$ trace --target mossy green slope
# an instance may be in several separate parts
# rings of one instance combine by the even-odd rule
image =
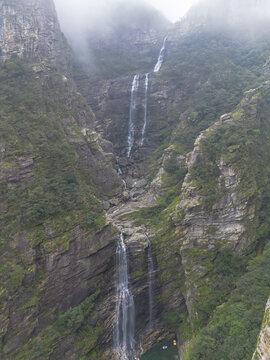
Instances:
[[[167,55],[161,71],[153,81],[151,90],[169,88],[169,94],[174,100],[167,105],[166,114],[161,111],[162,119],[156,110],[154,104],[150,104],[151,111],[150,116],[154,118],[156,123],[160,119],[162,128],[158,139],[163,142],[156,151],[157,156],[162,154],[162,150],[173,143],[180,154],[184,154],[192,150],[194,142],[200,132],[212,125],[220,115],[232,111],[240,101],[245,91],[260,85],[264,75],[263,66],[270,55],[268,38],[264,35],[260,34],[254,39],[238,37],[226,32],[205,32],[194,34],[170,41],[169,36]]]
[[[237,197],[237,201],[250,203],[255,211],[252,217],[247,216],[245,227],[246,231],[242,241],[246,242],[242,249],[235,247],[236,253],[226,259],[224,250],[230,246],[226,237],[222,240],[222,248],[217,252],[221,254],[221,263],[216,257],[213,263],[209,263],[207,274],[195,284],[198,297],[196,299],[197,306],[193,309],[199,322],[195,327],[195,338],[189,346],[186,359],[246,359],[251,358],[254,349],[262,318],[265,304],[269,294],[268,242],[269,238],[269,207],[268,203],[269,193],[269,139],[270,133],[269,112],[270,94],[268,85],[264,85],[258,89],[250,91],[232,114],[232,118],[221,123],[203,139],[200,145],[203,155],[203,161],[195,164],[191,170],[196,167],[196,171],[191,171],[191,180],[201,195],[201,203],[212,217],[214,210],[211,206],[217,203],[217,198],[224,195],[220,190],[221,185],[218,176],[203,181],[203,167],[207,168],[210,175],[209,166],[217,163],[221,157],[234,168],[240,180],[235,190]],[[238,259],[236,254],[243,251],[247,255]],[[207,255],[200,251],[197,255],[199,259]],[[200,330],[208,320],[208,324],[204,329]],[[193,262],[198,264],[194,253]],[[211,202],[205,200],[211,195]],[[210,180],[213,184],[208,187]],[[230,294],[234,286],[236,289]],[[202,261],[198,263],[203,265]]]
[[[0,63],[0,144],[1,149],[0,178],[1,207],[0,212],[0,252],[1,264],[0,268],[1,288],[0,293],[1,325],[0,334],[1,340],[0,351],[2,359],[33,359],[64,358],[61,344],[68,335],[70,340],[69,351],[90,359],[95,353],[89,355],[96,346],[97,338],[102,330],[96,319],[96,306],[100,295],[99,286],[103,287],[103,280],[97,285],[95,275],[99,276],[98,265],[96,272],[84,277],[84,273],[92,264],[86,257],[97,253],[107,246],[113,238],[112,229],[105,226],[105,215],[101,201],[116,194],[121,183],[112,167],[112,156],[103,151],[97,134],[92,130],[95,119],[92,112],[71,81],[61,74],[60,70],[44,63],[36,64],[24,64],[20,59],[15,59]],[[60,255],[67,256],[66,272],[53,261]],[[82,264],[81,274],[73,274],[76,263]],[[70,246],[76,242],[76,247],[71,251]],[[104,267],[104,261],[100,261],[100,266]],[[74,286],[73,293],[69,287]]]
[[[237,108],[203,133],[195,151],[188,161],[189,169],[182,192],[177,198],[180,205],[174,200],[168,208],[164,206],[141,211],[136,215],[140,219],[140,214],[149,218],[148,225],[157,227],[159,236],[154,242],[162,282],[172,285],[163,295],[166,303],[170,303],[170,298],[175,291],[180,290],[187,302],[189,322],[184,305],[167,315],[173,329],[178,332],[182,342],[190,341],[184,358],[189,360],[200,359],[250,359],[254,350],[264,311],[265,304],[269,294],[269,235],[270,213],[269,204],[270,150],[269,146],[270,134],[270,90],[267,82],[258,88],[247,92]],[[229,214],[219,214],[220,209],[224,212],[230,191],[232,195],[231,211],[232,223],[239,216],[236,208],[240,207],[242,214],[242,230],[235,238],[227,235],[226,227],[223,234],[219,229],[219,218],[226,215],[224,225],[228,224]],[[196,233],[187,238],[192,226],[198,229],[202,226],[203,231],[200,235],[205,238],[196,240]],[[227,180],[223,172],[225,167],[229,174],[229,179],[233,179],[234,185]],[[157,225],[152,221],[156,215],[160,219]]]

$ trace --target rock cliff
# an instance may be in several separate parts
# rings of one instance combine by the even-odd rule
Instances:
[[[51,63],[60,65],[66,68],[70,62],[70,58],[69,49],[63,36],[60,30],[54,5],[53,0],[38,0],[8,1],[2,0],[0,3],[0,11],[1,15],[0,22],[1,26],[0,37],[0,57],[5,60],[17,55],[19,57],[33,61],[47,60]]]
[[[115,310],[112,299],[114,283],[114,249],[119,236],[112,225],[106,222],[102,202],[120,194],[122,183],[114,168],[114,157],[111,144],[103,139],[94,131],[95,115],[78,92],[74,83],[70,78],[70,51],[61,33],[52,1],[2,1],[0,5],[2,22],[1,51],[2,60],[0,64],[1,70],[1,150],[0,171],[1,193],[1,293],[0,306],[1,310],[0,349],[1,359],[45,358],[49,355],[53,359],[77,359],[84,354],[93,352],[98,357],[98,343],[111,344],[112,323],[109,319]]]
[[[218,304],[222,304],[205,330],[186,347],[182,359],[198,359],[200,352],[205,360],[211,352],[210,347],[203,351],[198,345],[199,341],[204,341],[207,335],[216,346],[216,352],[211,356],[217,356],[223,345],[214,337],[215,326],[225,325],[224,319],[219,320],[218,315],[222,317],[219,313],[229,314],[229,307],[239,300],[237,293],[243,285],[241,278],[236,283],[236,289],[229,298],[228,302],[224,301],[230,291],[226,279],[229,273],[217,269],[224,262],[223,255],[232,252],[234,257],[239,258],[253,251],[256,246],[262,246],[260,234],[261,218],[258,214],[263,208],[263,196],[267,186],[266,173],[260,167],[255,150],[267,146],[263,139],[257,139],[256,130],[262,128],[262,113],[269,110],[263,110],[263,98],[269,98],[269,86],[267,82],[261,87],[246,92],[244,98],[234,112],[221,116],[220,120],[205,131],[197,138],[193,152],[187,157],[188,172],[183,184],[180,204],[176,206],[177,211],[175,218],[176,224],[180,224],[180,233],[183,237],[180,250],[185,277],[185,289],[184,294],[190,322],[193,331],[201,327],[207,320],[207,313],[211,312]],[[262,308],[264,298],[263,294],[267,287],[267,279],[261,286],[261,301],[258,302]],[[254,284],[251,272],[246,278],[252,285],[245,295],[248,298]],[[246,345],[235,343],[235,353],[244,351]],[[261,314],[254,314],[250,317],[257,327]],[[224,330],[222,344],[226,344],[228,336]],[[240,140],[241,135],[248,136],[249,141]],[[267,261],[268,250],[265,250],[265,259],[260,261]],[[228,323],[229,327],[233,326],[233,317]],[[244,135],[245,129],[249,129],[248,134]],[[252,306],[244,305],[252,311]],[[235,270],[235,275],[241,269]],[[246,158],[243,154],[250,154]],[[230,137],[234,134],[235,138]]]

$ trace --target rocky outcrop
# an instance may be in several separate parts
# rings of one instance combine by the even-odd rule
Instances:
[[[261,331],[259,337],[256,350],[252,358],[252,360],[269,360],[270,358],[270,299],[269,299],[266,305],[265,313],[264,317]]]
[[[70,62],[70,58],[69,49],[63,36],[60,30],[54,5],[53,0],[26,0],[18,1],[0,0],[0,58],[5,60],[14,56],[18,56],[23,59],[40,61],[44,60],[54,64],[60,65],[67,69]]]
[[[194,144],[194,149],[189,155],[187,159],[188,172],[183,182],[181,200],[176,209],[176,214],[174,218],[177,224],[181,224],[179,228],[182,235],[180,252],[185,276],[185,298],[192,327],[200,316],[196,309],[196,303],[200,302],[201,292],[201,287],[205,286],[206,279],[212,271],[212,265],[218,253],[226,248],[232,249],[235,254],[243,255],[253,246],[255,239],[255,232],[251,230],[256,227],[257,222],[256,215],[256,201],[251,194],[248,196],[241,193],[241,183],[246,180],[235,166],[235,161],[230,160],[223,148],[224,153],[220,154],[207,145],[211,137],[217,132],[221,135],[222,129],[232,127],[238,119],[232,114],[224,114],[220,120],[199,135]],[[251,121],[255,123],[256,119],[258,98],[258,90],[251,90],[245,94],[245,98],[237,110],[243,112],[242,121]]]
[[[96,308],[99,313],[98,320],[92,320],[92,326],[98,326],[97,321],[102,321],[104,328],[103,336],[100,342],[105,347],[106,342],[111,341],[112,321],[108,323],[108,314],[113,314],[114,308],[107,295],[113,293],[114,262],[113,255],[116,239],[111,227],[106,227],[100,232],[90,237],[78,226],[72,230],[69,230],[71,238],[68,250],[49,251],[41,244],[33,249],[28,234],[23,234],[18,237],[15,251],[19,257],[28,257],[28,267],[35,267],[36,271],[31,272],[24,277],[21,284],[24,296],[16,292],[6,308],[8,316],[2,323],[1,334],[5,333],[4,359],[9,358],[24,344],[26,338],[40,332],[51,322],[48,318],[53,306],[53,313],[64,313],[71,307],[77,307],[88,297],[96,292],[100,288],[105,289],[95,298]],[[77,351],[69,345],[75,340],[72,332],[65,341],[60,339],[57,348],[53,351],[52,358],[56,359],[65,358],[74,359],[78,357]],[[31,296],[35,298],[30,289],[34,287],[39,274],[43,274],[47,277],[42,284],[42,296],[31,303]],[[46,230],[52,245],[57,239],[57,235],[53,227]],[[27,334],[24,329],[28,329]]]

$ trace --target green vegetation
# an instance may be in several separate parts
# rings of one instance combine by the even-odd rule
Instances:
[[[43,86],[40,78],[36,76],[31,67],[23,64],[18,60],[9,62],[0,64],[0,95],[1,105],[0,139],[5,149],[3,158],[4,176],[0,181],[1,200],[5,210],[0,213],[1,235],[1,243],[13,237],[15,232],[25,229],[33,231],[44,221],[50,221],[67,214],[76,218],[81,217],[81,221],[87,229],[96,229],[103,226],[103,213],[101,204],[93,194],[97,191],[95,183],[95,173],[88,172],[87,184],[80,163],[76,144],[67,142],[66,137],[77,139],[81,137],[79,125],[75,121],[76,106],[72,110],[69,105],[64,103],[64,93],[68,94],[72,85],[62,80],[54,69],[49,69],[50,75]],[[87,105],[76,100],[76,105],[87,110]],[[31,169],[29,176],[24,176],[24,169],[28,170],[28,165]],[[67,119],[71,119],[68,126],[63,127]],[[14,178],[12,186],[7,178]],[[20,181],[20,177],[24,177],[24,182]],[[89,109],[89,119],[92,115]]]
[[[164,131],[163,145],[158,148],[154,162],[162,154],[165,148],[172,149],[173,154],[165,163],[165,174],[163,178],[163,192],[156,206],[139,210],[135,215],[139,221],[153,227],[158,234],[153,244],[159,267],[161,281],[166,284],[166,293],[158,300],[167,305],[173,293],[180,289],[185,292],[184,276],[189,276],[188,281],[196,287],[195,301],[193,310],[196,315],[192,320],[193,332],[189,329],[187,317],[180,316],[187,312],[183,305],[178,310],[168,309],[163,315],[163,319],[172,331],[178,331],[184,340],[191,340],[185,360],[207,359],[238,360],[250,359],[254,351],[263,315],[266,300],[269,295],[269,235],[270,213],[269,197],[270,161],[270,124],[269,120],[270,106],[270,93],[269,86],[265,85],[246,94],[244,100],[236,107],[243,95],[243,90],[260,85],[264,79],[260,69],[269,54],[269,45],[260,40],[258,44],[260,51],[254,53],[242,44],[236,49],[236,40],[225,46],[226,39],[219,38],[215,48],[200,37],[196,40],[190,39],[183,43],[181,51],[176,49],[164,66],[164,70],[157,81],[167,84],[175,83],[177,87],[186,90],[183,109],[189,109],[179,117],[169,112],[171,117],[167,128],[175,131]],[[250,214],[255,213],[251,221],[247,218],[245,239],[246,255],[239,256],[235,251],[229,248],[225,239],[210,248],[207,243],[199,248],[195,246],[184,250],[191,262],[185,265],[186,274],[182,274],[179,238],[183,236],[180,228],[186,209],[178,209],[178,217],[175,217],[175,206],[181,198],[182,177],[176,180],[181,168],[177,163],[177,157],[186,153],[193,148],[193,142],[200,132],[216,122],[222,114],[233,111],[230,119],[218,124],[204,136],[200,145],[201,152],[190,172],[189,182],[195,189],[201,200],[200,207],[212,216],[216,216],[212,206],[226,194],[225,182],[220,181],[221,170],[220,165],[221,160],[236,172],[237,198],[231,209],[236,208],[238,201],[245,201],[250,207]],[[215,54],[214,60],[217,67],[210,65],[207,71],[206,55]],[[196,266],[204,268],[202,279],[195,276]],[[216,230],[213,226],[207,232],[214,242]],[[204,53],[200,56],[193,56],[204,43]],[[206,84],[196,90],[195,81]],[[190,55],[190,72],[183,70],[189,68],[186,55]],[[161,206],[163,198],[168,200]],[[223,53],[224,62],[219,60]],[[213,61],[210,55],[207,61]],[[178,83],[182,77],[184,82]]]
[[[203,198],[202,203],[208,210],[211,210],[212,206],[216,201],[218,196],[224,192],[222,187],[217,186],[217,182],[220,175],[220,170],[216,163],[215,159],[211,158],[211,153],[209,158],[205,159],[200,156],[199,155],[196,161],[190,172],[192,185],[196,186],[200,194]]]
[[[233,359],[238,360],[250,359],[254,350],[264,311],[265,303],[269,295],[269,283],[270,275],[269,260],[270,250],[269,243],[265,246],[269,239],[269,189],[270,167],[269,150],[270,124],[269,120],[270,102],[270,91],[267,85],[249,94],[247,103],[242,103],[238,108],[237,115],[221,124],[214,131],[210,131],[203,140],[200,147],[203,153],[203,160],[199,158],[192,169],[190,181],[195,184],[203,200],[202,206],[206,205],[204,199],[214,194],[214,202],[224,193],[220,191],[221,185],[217,180],[219,175],[216,165],[220,158],[234,168],[240,181],[237,187],[238,198],[255,204],[257,215],[251,223],[246,224],[247,234],[247,239],[253,238],[252,249],[257,257],[249,262],[246,273],[246,264],[248,257],[239,258],[229,249],[220,249],[214,261],[206,263],[200,260],[200,266],[207,266],[208,275],[195,284],[199,290],[196,308],[198,316],[194,329],[195,335],[185,356],[185,360],[205,359],[209,360],[220,359],[229,360]],[[189,256],[196,256],[196,249],[189,251]],[[199,260],[203,257],[202,249],[200,249]],[[207,259],[212,257],[208,248]],[[215,236],[215,229],[210,231]],[[231,292],[234,287],[237,289]],[[223,301],[228,298],[228,302]]]
[[[52,300],[52,308],[42,302],[49,284],[45,267],[48,257],[52,254],[65,253],[76,236],[75,229],[79,230],[85,242],[90,242],[94,235],[105,226],[105,215],[99,195],[108,196],[102,184],[102,170],[93,164],[92,158],[99,155],[102,162],[102,155],[96,142],[85,137],[81,133],[86,121],[92,123],[93,113],[81,96],[74,91],[74,84],[61,75],[56,68],[43,64],[25,64],[20,60],[16,58],[0,63],[0,158],[1,162],[0,191],[1,202],[0,213],[0,312],[8,315],[7,305],[12,297],[13,311],[21,318],[25,319],[26,333],[21,335],[19,325],[13,336],[20,336],[19,344],[10,356],[17,360],[42,358],[47,360],[57,349],[59,342],[64,343],[65,337],[70,337],[69,347],[88,359],[98,358],[97,340],[103,328],[97,321],[95,307],[98,293],[88,298],[78,306],[70,309],[62,314],[57,313],[62,307],[57,304],[57,297]],[[6,327],[1,334],[1,344],[0,357],[6,358]],[[37,331],[37,311],[41,305],[45,320]],[[71,304],[71,298],[66,298],[66,308]],[[34,66],[42,69],[36,73]],[[87,159],[87,165],[81,159]]]
[[[225,34],[204,33],[184,38],[170,49],[168,56],[158,77],[155,81],[159,85],[164,85],[174,88],[181,93],[181,101],[168,109],[168,118],[161,122],[162,125],[160,139],[165,145],[158,144],[161,150],[173,144],[179,153],[184,154],[192,150],[194,142],[199,133],[213,124],[222,114],[232,111],[240,101],[243,95],[243,91],[257,87],[263,81],[263,66],[270,54],[269,38],[264,37],[256,39],[256,44],[252,41],[237,39]],[[162,156],[162,150],[157,153]]]
[[[199,359],[216,360],[245,360],[250,359],[255,349],[257,338],[263,317],[266,300],[269,296],[270,262],[270,244],[268,243],[265,248],[263,254],[250,261],[247,269],[247,273],[238,280],[236,289],[232,293],[227,301],[217,308],[207,326],[200,331],[198,333],[189,346],[188,352],[185,356],[185,360],[195,360]]]
[[[65,337],[69,336],[70,342],[66,351],[70,349],[71,344],[77,349],[82,356],[85,355],[85,359],[94,359],[99,354],[97,349],[94,350],[98,337],[102,331],[101,325],[96,321],[97,315],[93,310],[95,306],[95,302],[100,292],[96,292],[84,300],[79,306],[71,308],[64,313],[59,315],[57,319],[53,324],[42,330],[38,337],[29,341],[30,342],[21,349],[24,354],[16,356],[16,360],[28,360],[35,359],[38,357],[42,357],[42,359],[48,359],[58,345],[58,342]],[[89,323],[90,320],[95,322],[96,326],[91,326]]]

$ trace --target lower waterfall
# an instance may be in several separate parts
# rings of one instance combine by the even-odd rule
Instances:
[[[154,299],[154,265],[152,255],[152,247],[151,242],[149,242],[148,251],[147,258],[148,256],[148,279],[149,299],[149,329],[151,332],[154,328],[154,315],[153,311]]]
[[[114,348],[116,353],[120,360],[132,360],[136,357],[135,350],[135,342],[134,338],[135,328],[135,309],[133,295],[129,287],[128,272],[128,263],[127,248],[124,241],[123,233],[120,234],[120,242],[116,250],[116,315],[116,319],[114,329]]]

